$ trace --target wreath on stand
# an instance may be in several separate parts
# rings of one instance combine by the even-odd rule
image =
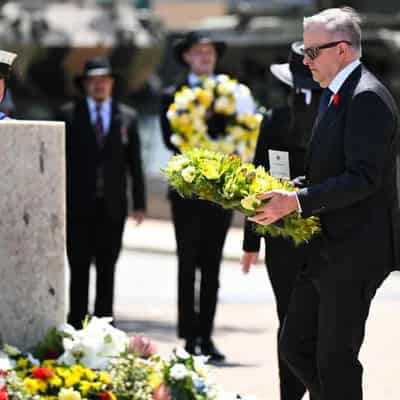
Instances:
[[[262,118],[262,114],[256,109],[252,95],[248,87],[231,78],[227,75],[220,74],[213,78],[201,78],[198,87],[191,88],[184,85],[175,95],[173,103],[169,107],[167,114],[173,133],[170,141],[183,153],[194,148],[200,148],[223,153],[236,154],[244,161],[251,161],[254,154]],[[212,138],[209,131],[208,122],[213,117],[224,118],[225,132],[217,132],[217,138]]]

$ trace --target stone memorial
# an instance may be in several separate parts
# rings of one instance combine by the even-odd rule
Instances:
[[[0,126],[0,267],[0,334],[3,341],[26,350],[39,341],[49,328],[64,322],[66,313],[65,266],[65,143],[64,123],[58,122],[30,121],[1,121]]]

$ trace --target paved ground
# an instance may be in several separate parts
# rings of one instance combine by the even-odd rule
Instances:
[[[279,400],[275,340],[277,324],[272,294],[262,263],[245,276],[241,273],[238,261],[240,255],[241,235],[240,229],[234,229],[229,234],[226,247],[221,279],[220,300],[216,322],[215,338],[218,345],[227,355],[227,361],[224,366],[215,368],[216,379],[228,390],[257,395],[260,400]],[[131,333],[136,332],[144,333],[154,339],[162,353],[167,355],[173,347],[180,344],[175,335],[176,271],[173,231],[170,223],[152,220],[137,228],[129,222],[124,239],[124,250],[119,261],[116,288],[116,308],[117,326]],[[378,293],[370,314],[365,343],[362,350],[362,358],[365,368],[364,382],[365,392],[365,400],[399,400],[400,384],[398,376],[400,353],[400,275],[392,274]]]

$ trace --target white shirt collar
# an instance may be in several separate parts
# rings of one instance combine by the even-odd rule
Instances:
[[[191,71],[188,75],[188,82],[190,86],[194,86],[198,84],[200,80],[200,76],[192,72]],[[207,77],[210,78],[215,78],[215,75],[211,75]]]
[[[331,82],[328,87],[334,94],[338,93],[341,87],[346,80],[349,76],[361,63],[359,59],[357,59],[349,64],[339,72]]]
[[[100,104],[100,112],[102,113],[110,111],[111,107],[111,98],[108,98],[101,103]],[[98,103],[91,97],[88,96],[87,99],[87,103],[91,114],[95,112],[96,111],[96,107]]]

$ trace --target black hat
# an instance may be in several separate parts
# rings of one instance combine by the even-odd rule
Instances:
[[[77,76],[75,80],[79,87],[81,87],[83,80],[89,77],[98,76],[107,76],[116,77],[112,72],[111,66],[108,60],[102,57],[97,57],[99,58],[94,58],[87,61],[84,66],[82,74]]]
[[[216,49],[218,57],[221,57],[225,51],[226,47],[225,42],[212,38],[208,33],[195,31],[192,31],[187,33],[184,37],[176,40],[172,44],[175,57],[182,65],[187,65],[183,58],[183,54],[190,49],[194,45],[202,43],[206,43],[214,45]]]
[[[11,67],[14,61],[17,56],[17,54],[11,52],[3,51],[5,50],[0,50],[0,79],[8,79],[11,69]]]
[[[313,90],[317,90],[321,88],[318,82],[314,81],[311,72],[307,66],[303,64],[303,55],[301,50],[303,43],[299,41],[292,43],[288,59],[288,63],[280,64],[271,64],[270,69],[271,73],[277,78],[289,86],[296,88],[301,88]]]

